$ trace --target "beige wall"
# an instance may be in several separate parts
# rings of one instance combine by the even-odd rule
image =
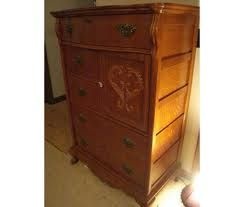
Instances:
[[[195,64],[193,78],[193,82],[190,99],[189,108],[185,133],[182,150],[181,157],[182,168],[188,172],[192,172],[194,157],[197,144],[197,140],[200,126],[199,125],[199,92],[200,94],[199,87],[199,54],[200,52],[198,48],[197,50]],[[145,3],[162,2],[166,2],[179,3],[197,6],[199,6],[199,0],[167,0],[163,1],[157,0],[97,0],[96,5],[98,6],[107,5],[132,4]]]
[[[189,105],[188,114],[186,122],[186,126],[184,140],[182,150],[181,158],[182,168],[188,172],[192,172],[192,170],[194,159],[196,149],[197,145],[198,135],[200,128],[200,111],[199,104],[200,106],[199,98],[200,100],[199,75],[199,71],[200,67],[199,66],[200,51],[201,50],[197,49],[196,53],[194,69],[192,84],[190,100]]]
[[[64,9],[75,8],[93,4],[92,3],[92,0],[45,0],[45,40],[47,52],[47,56],[49,65],[51,79],[53,92],[55,98],[56,97],[65,94],[64,84],[62,71],[60,57],[59,48],[54,26],[55,24],[55,18],[50,15],[50,11],[60,10]]]

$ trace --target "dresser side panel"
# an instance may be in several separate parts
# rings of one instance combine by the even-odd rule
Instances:
[[[185,124],[185,119],[188,106],[188,102],[191,84],[192,65],[194,60],[195,55],[196,29],[198,26],[198,17],[196,12],[163,10],[159,20],[157,37],[158,39],[158,63],[157,65],[158,69],[157,78],[156,89],[155,112],[153,123],[154,123],[152,137],[151,173],[150,171],[151,190],[154,192],[158,185],[167,175],[170,170],[170,166],[165,168],[168,164],[163,161],[168,159],[163,157],[168,153],[162,154],[156,145],[160,143],[167,143],[167,146],[163,144],[163,147],[169,149],[175,145],[174,140],[178,140],[178,143],[174,150],[174,158],[177,163],[182,143]],[[160,128],[160,121],[165,114],[162,110],[167,99],[171,99],[183,90],[185,94],[183,99],[175,99],[175,106],[177,106],[177,102],[182,105],[181,113],[177,113],[177,116],[169,116],[167,122]],[[160,166],[155,167],[155,155],[160,152],[161,156],[160,157],[162,169]],[[172,131],[170,137],[167,130],[168,127],[173,130],[177,130],[177,132]],[[177,120],[179,127],[173,127]],[[174,106],[172,106],[172,111],[174,111]],[[153,171],[157,168],[157,172]],[[180,120],[177,118],[181,116]],[[166,139],[171,139],[171,141]]]

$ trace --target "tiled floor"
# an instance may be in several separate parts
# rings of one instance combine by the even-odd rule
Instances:
[[[80,162],[76,165],[70,165],[70,157],[67,153],[67,151],[72,142],[70,138],[70,131],[68,126],[67,107],[65,102],[53,105],[46,105],[46,129],[45,134],[46,138],[45,149],[45,207],[126,207],[139,207],[135,200],[120,190],[112,188],[106,184],[102,182],[87,168]],[[180,195],[181,191],[184,186],[183,182],[175,182],[171,179],[159,195],[153,205],[153,207],[181,207],[183,206],[180,200]]]

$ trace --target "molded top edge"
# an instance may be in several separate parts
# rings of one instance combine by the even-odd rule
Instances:
[[[50,12],[54,17],[76,16],[81,15],[93,15],[120,14],[125,14],[132,13],[130,14],[143,13],[159,13],[164,9],[182,10],[191,11],[198,11],[200,7],[194,6],[171,3],[152,3],[150,4],[142,4],[124,5],[120,5],[100,6],[96,6],[79,8],[63,10],[60,11]]]

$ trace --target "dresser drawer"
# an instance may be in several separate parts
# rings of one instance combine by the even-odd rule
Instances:
[[[80,78],[78,78],[72,75],[70,75],[69,77],[68,75],[68,80],[70,99],[71,103],[77,105],[90,108],[97,110],[99,110],[100,102],[100,91],[101,89],[97,83],[93,82]]]
[[[144,182],[146,166],[147,142],[145,138],[138,134],[116,124],[110,121],[104,119],[96,115],[88,110],[81,109],[80,107],[73,106],[73,114],[75,127],[76,137],[81,147],[85,150],[89,151],[95,157],[108,165],[121,175],[140,185],[144,185]]]
[[[61,39],[67,41],[78,43],[93,45],[110,46],[128,47],[150,49],[151,47],[150,32],[150,28],[152,20],[152,14],[142,14],[140,15],[117,15],[95,16],[86,16],[77,18],[75,17],[62,19],[61,22]]]
[[[89,80],[96,81],[97,83],[99,76],[99,71],[98,56],[98,52],[97,52],[93,50],[85,49],[77,47],[65,46],[63,46],[63,48],[65,60],[66,69],[68,74],[73,74],[77,76],[85,78]]]

